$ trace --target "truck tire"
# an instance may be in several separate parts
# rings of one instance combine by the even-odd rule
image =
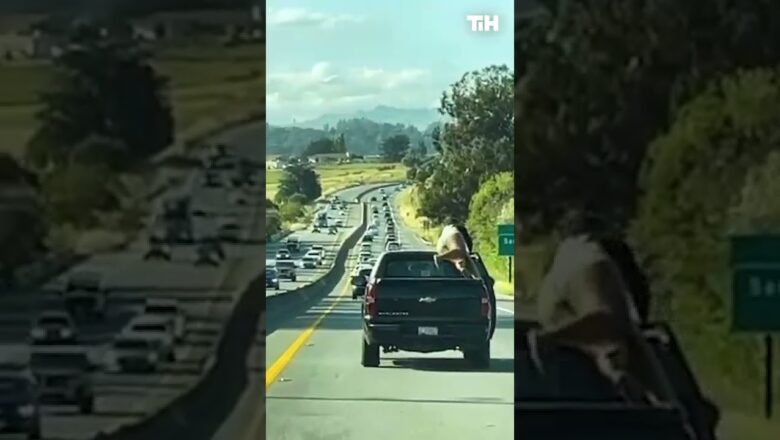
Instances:
[[[487,341],[479,346],[464,350],[463,352],[465,360],[473,364],[476,368],[485,369],[489,368],[490,364],[490,341]]]
[[[362,366],[367,367],[378,367],[380,363],[380,345],[370,344],[363,338],[362,345],[362,357],[361,362]]]

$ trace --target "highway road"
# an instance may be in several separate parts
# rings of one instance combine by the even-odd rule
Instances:
[[[361,324],[359,302],[350,298],[351,287],[345,275],[333,289],[321,292],[315,300],[296,305],[269,302],[267,306],[267,331],[264,357],[261,345],[248,357],[248,364],[259,372],[264,363],[270,371],[284,364],[282,371],[267,388],[257,375],[232,413],[212,440],[246,440],[264,438],[277,440],[386,439],[444,439],[459,438],[502,439],[513,438],[514,362],[513,300],[503,295],[498,302],[498,328],[492,342],[492,367],[486,371],[470,370],[459,352],[453,351],[428,355],[402,352],[383,356],[381,368],[365,368],[360,365]],[[431,247],[396,220],[403,249]],[[352,252],[347,266],[354,266],[357,258]],[[261,397],[265,391],[267,395],[265,409]]]
[[[345,189],[334,194],[349,202],[347,209],[342,217],[341,211],[329,209],[326,205],[322,205],[322,209],[326,210],[333,220],[341,219],[345,221],[344,227],[339,229],[336,235],[330,235],[327,230],[323,229],[319,232],[314,232],[310,229],[298,231],[290,235],[299,238],[301,245],[301,250],[293,254],[292,258],[298,261],[312,245],[322,245],[327,253],[322,266],[316,269],[296,268],[297,278],[295,282],[288,280],[280,280],[280,290],[266,289],[266,297],[284,293],[312,283],[324,275],[333,263],[335,255],[345,238],[349,236],[359,224],[361,220],[361,212],[360,205],[355,204],[354,200],[358,194],[371,186]],[[277,251],[285,246],[282,240],[267,244],[267,260],[274,260]]]
[[[77,270],[100,271],[110,292],[107,317],[102,322],[80,326],[80,344],[89,347],[94,360],[102,361],[113,336],[135,315],[146,298],[176,298],[185,309],[188,319],[187,333],[184,341],[177,347],[178,361],[163,366],[159,373],[145,375],[98,372],[95,377],[97,399],[94,414],[83,415],[68,406],[44,406],[43,435],[46,439],[90,439],[99,432],[112,430],[122,424],[137,421],[165,405],[195,382],[208,362],[226,319],[230,313],[237,293],[263,270],[264,248],[262,244],[261,198],[263,181],[259,181],[247,196],[251,202],[246,207],[229,202],[228,189],[203,187],[198,184],[200,176],[196,175],[192,189],[193,205],[201,207],[217,217],[233,216],[239,225],[244,243],[226,246],[227,259],[218,267],[194,266],[193,246],[178,246],[173,249],[173,259],[169,261],[156,260],[144,261],[142,256],[146,249],[144,234],[124,250],[96,255],[73,268],[70,273]],[[59,306],[56,296],[43,290],[36,292],[20,292],[3,296],[0,300],[0,361],[24,360],[29,353],[27,338],[31,322],[41,309]],[[257,139],[264,135],[263,131],[255,132],[254,137],[247,135],[246,129],[222,134],[219,139],[231,145],[231,153],[257,161],[263,161],[263,152]],[[207,225],[202,222],[196,224],[196,234],[203,233]],[[67,277],[67,273],[46,287],[54,288]]]

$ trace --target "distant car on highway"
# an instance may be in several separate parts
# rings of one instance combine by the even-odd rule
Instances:
[[[373,235],[369,234],[364,234],[361,238],[361,242],[373,242]]]
[[[91,361],[86,348],[78,346],[68,347],[47,347],[43,349],[37,349],[30,354],[30,367],[39,384],[39,399],[42,403],[61,405],[65,404],[76,405],[81,414],[90,414],[94,412],[95,395],[93,375],[97,368]]]
[[[30,371],[26,369],[12,368],[0,368],[0,409],[0,431],[26,434],[27,439],[36,440],[41,438],[41,412],[37,397],[39,389],[39,385]]]
[[[276,259],[287,259],[291,258],[291,256],[290,252],[286,249],[280,249],[276,251],[275,256]]]
[[[76,327],[70,315],[66,311],[52,310],[43,312],[36,318],[30,331],[31,341],[34,344],[73,343],[76,341],[77,333]]]
[[[361,262],[363,258],[366,258],[367,259],[372,257],[372,252],[369,250],[361,250],[358,257]]]
[[[67,278],[65,286],[65,291],[74,290],[101,291],[105,290],[103,284],[103,277],[100,272],[89,270],[79,270],[71,273]]]
[[[372,196],[370,199],[371,202],[376,202],[377,200],[376,196]]]
[[[295,283],[297,279],[296,266],[294,261],[290,259],[277,259],[276,263],[276,267],[280,279],[287,279]]]
[[[291,252],[298,252],[300,249],[300,241],[297,237],[291,236],[286,239],[285,243],[285,247]]]
[[[143,311],[143,315],[155,317],[159,317],[168,321],[173,327],[175,340],[180,341],[184,338],[186,331],[187,319],[186,315],[176,299],[152,298],[147,298]]]
[[[401,248],[400,244],[396,241],[388,241],[385,248],[386,251],[393,251],[400,250]]]
[[[310,247],[310,250],[318,252],[321,258],[324,259],[326,255],[325,249],[324,249],[323,245],[315,244]]]
[[[340,219],[338,220],[336,220],[334,225],[337,227],[344,227],[344,221]]]
[[[317,266],[323,264],[324,260],[323,255],[320,251],[314,250],[309,250],[304,256],[304,258],[314,258],[316,262]]]
[[[156,315],[139,315],[130,321],[124,331],[130,334],[139,335],[154,340],[159,344],[165,360],[173,362],[176,360],[175,343],[176,336],[173,323],[167,318]]]
[[[131,372],[153,372],[157,370],[164,356],[164,353],[158,341],[143,334],[134,334],[126,332],[117,336],[112,345],[108,360],[108,369],[112,371]]]
[[[273,288],[276,290],[280,290],[280,284],[278,272],[274,269],[267,269],[265,279],[266,277],[266,288]]]
[[[240,227],[235,220],[230,219],[226,220],[223,220],[219,226],[217,234],[218,234],[219,239],[229,243],[239,243],[241,240],[241,231]]]
[[[391,242],[398,242],[398,240],[394,232],[389,232],[385,239],[385,245],[386,245]]]
[[[318,265],[318,259],[316,256],[312,255],[305,255],[301,260],[302,267],[306,269],[315,269]]]
[[[440,261],[438,267],[434,264],[432,251],[393,251],[382,254],[368,280],[360,277],[352,277],[352,286],[366,288],[362,305],[363,327],[361,365],[368,367],[377,367],[380,363],[380,350],[383,346],[386,352],[408,351],[426,353],[458,349],[462,351],[465,359],[480,368],[488,368],[490,361],[491,302],[486,286],[481,279],[464,278],[454,265],[447,261]],[[415,329],[413,334],[402,333],[402,329]]]

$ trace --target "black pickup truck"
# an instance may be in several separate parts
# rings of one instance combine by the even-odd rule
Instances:
[[[546,346],[540,350],[544,371],[540,371],[530,359],[526,334],[529,328],[537,326],[534,322],[516,321],[515,409],[516,437],[530,440],[572,440],[587,439],[610,440],[715,440],[720,411],[702,392],[671,329],[663,324],[649,324],[644,326],[643,333],[674,388],[679,406],[630,405],[624,402],[612,385],[598,373],[591,361],[578,352],[564,347]]]
[[[490,363],[490,342],[492,326],[491,300],[488,288],[482,280],[466,278],[449,262],[440,262],[438,268],[434,263],[432,251],[390,251],[381,255],[369,277],[354,276],[351,283],[358,288],[364,286],[362,308],[363,329],[362,366],[375,367],[380,364],[380,347],[386,352],[406,351],[426,353],[457,349],[463,352],[465,359],[480,368],[488,368]]]

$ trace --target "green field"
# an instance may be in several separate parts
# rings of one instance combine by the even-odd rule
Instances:
[[[157,57],[154,63],[161,73],[170,79],[170,94],[177,126],[177,140],[187,139],[229,122],[263,110],[265,94],[263,44],[256,44],[227,48],[211,41],[189,41],[170,44],[157,48]],[[0,138],[3,150],[19,156],[36,127],[35,113],[39,105],[38,94],[48,89],[51,76],[51,66],[45,62],[4,63],[0,69],[0,84],[4,85],[0,98]]]
[[[355,164],[327,165],[314,167],[320,178],[323,194],[328,194],[353,185],[370,183],[388,182],[406,180],[406,167],[400,164],[366,163],[357,163]],[[283,172],[282,170],[267,170],[266,179],[266,197],[273,200],[278,188],[279,180]]]

